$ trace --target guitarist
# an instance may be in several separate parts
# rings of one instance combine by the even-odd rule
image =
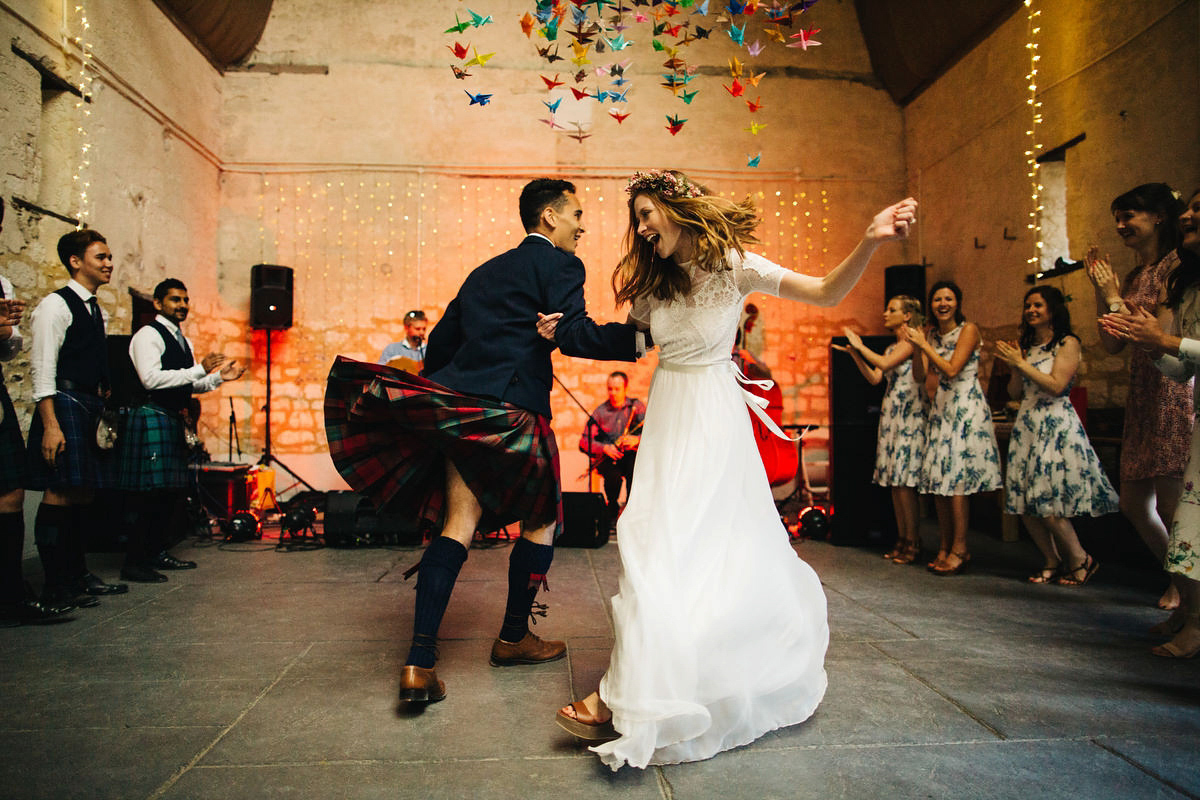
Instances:
[[[590,469],[594,469],[602,476],[609,517],[614,525],[619,511],[618,499],[624,478],[627,497],[630,490],[635,458],[645,414],[645,406],[639,399],[627,397],[628,376],[624,372],[614,371],[607,378],[608,399],[595,410],[580,440],[580,450],[590,456]]]
[[[423,310],[410,310],[403,318],[405,337],[401,341],[388,344],[381,354],[378,363],[391,366],[413,374],[418,374],[423,366],[427,346],[426,335],[428,320]]]

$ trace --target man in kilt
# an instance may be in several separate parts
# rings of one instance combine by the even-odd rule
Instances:
[[[526,237],[517,247],[486,262],[469,275],[429,337],[423,377],[339,358],[331,371],[325,406],[326,429],[333,461],[351,486],[371,496],[381,508],[418,514],[442,530],[428,546],[419,565],[412,644],[400,678],[399,700],[425,703],[445,698],[445,686],[435,673],[437,633],[476,529],[489,530],[520,520],[521,536],[511,548],[505,615],[489,661],[495,666],[543,663],[564,657],[565,642],[540,640],[527,627],[537,590],[544,585],[553,556],[553,540],[561,520],[557,446],[550,425],[551,354],[556,345],[565,355],[632,362],[645,351],[644,336],[630,324],[597,324],[587,316],[584,298],[585,268],[574,254],[582,227],[582,209],[571,182],[540,178],[524,187],[518,203]],[[554,343],[540,337],[535,327],[540,310],[562,309]]]
[[[164,582],[168,578],[157,570],[195,569],[196,562],[178,559],[166,552],[165,529],[186,485],[188,455],[183,416],[193,393],[204,393],[241,376],[246,369],[219,353],[209,353],[197,365],[191,346],[179,327],[189,314],[189,298],[184,283],[170,277],[157,285],[152,296],[157,313],[155,319],[135,332],[130,341],[129,354],[142,388],[141,402],[126,413],[117,449],[117,485],[129,493],[127,556],[121,572],[122,579],[137,582]]]
[[[25,583],[22,570],[25,536],[24,512],[25,450],[16,411],[0,372],[0,626],[10,627],[19,625],[63,621],[63,615],[74,609],[73,605],[46,606],[38,602]],[[12,282],[0,275],[0,361],[9,361],[21,351],[23,339],[18,327],[25,304],[15,298]],[[3,223],[5,203],[0,197],[0,231]]]
[[[100,447],[97,430],[109,384],[104,315],[95,296],[96,289],[112,280],[112,254],[103,236],[92,229],[67,232],[58,242],[58,256],[72,278],[67,285],[43,298],[32,314],[31,368],[35,408],[27,449],[27,488],[45,492],[35,518],[34,534],[45,573],[42,604],[58,606],[70,603],[85,608],[100,604],[96,596],[128,592],[127,584],[108,584],[87,570],[84,514],[96,491],[112,488],[111,451]]]

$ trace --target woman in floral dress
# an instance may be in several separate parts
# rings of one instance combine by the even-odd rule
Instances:
[[[1182,244],[1179,254],[1181,262],[1168,278],[1166,306],[1174,312],[1167,322],[1174,334],[1165,335],[1158,319],[1144,308],[1134,308],[1131,313],[1112,313],[1101,318],[1102,327],[1108,335],[1148,347],[1158,357],[1154,363],[1162,372],[1178,380],[1188,380],[1200,370],[1200,191],[1196,191],[1181,216]],[[1151,631],[1162,635],[1174,635],[1171,640],[1151,650],[1154,654],[1166,657],[1190,658],[1200,653],[1200,502],[1200,426],[1195,426],[1192,433],[1190,455],[1184,475],[1181,501],[1175,514],[1165,557],[1165,566],[1179,590],[1180,604],[1170,617]]]
[[[1001,481],[998,451],[991,414],[978,379],[980,335],[977,325],[966,321],[961,309],[962,291],[953,281],[939,281],[931,288],[928,307],[934,324],[928,337],[916,327],[905,327],[905,336],[921,354],[913,360],[915,379],[924,383],[927,375],[938,377],[930,411],[926,453],[923,461],[921,491],[934,495],[939,524],[940,542],[939,553],[928,569],[939,575],[952,575],[963,571],[970,559],[967,541],[970,494],[1000,489]]]
[[[1122,511],[1157,559],[1164,559],[1170,529],[1182,488],[1182,473],[1187,462],[1192,424],[1192,380],[1180,383],[1164,378],[1144,351],[1132,347],[1129,361],[1130,379],[1125,408],[1119,491]],[[1174,249],[1180,244],[1176,220],[1183,207],[1177,193],[1164,183],[1143,184],[1115,198],[1111,206],[1118,235],[1137,255],[1137,264],[1120,285],[1106,257],[1101,259],[1095,246],[1086,255],[1089,276],[1095,285],[1098,314],[1144,308],[1157,315],[1165,296],[1166,276],[1180,263]],[[1100,343],[1110,355],[1122,352],[1126,342],[1112,336],[1100,326]],[[1177,578],[1173,580],[1159,600],[1159,607],[1170,609],[1178,604]]]
[[[834,345],[836,349],[849,353],[863,376],[874,386],[886,379],[887,386],[881,409],[877,446],[876,464],[872,480],[877,485],[890,488],[898,530],[897,546],[884,557],[898,564],[912,564],[920,554],[918,487],[925,450],[927,419],[927,402],[923,386],[914,380],[912,361],[914,349],[911,343],[900,338],[900,331],[920,320],[921,300],[907,295],[897,295],[890,299],[884,312],[884,324],[898,339],[881,355],[868,348],[857,334],[848,328],[844,329],[849,346]]]
[[[996,355],[1013,367],[1008,394],[1023,398],[1011,434],[1005,486],[1005,512],[1021,515],[1026,527],[1044,557],[1044,567],[1028,579],[1041,585],[1053,581],[1066,585],[1083,585],[1095,574],[1099,564],[1081,547],[1070,518],[1083,515],[1098,516],[1118,510],[1119,501],[1068,397],[1081,359],[1081,344],[1071,329],[1069,314],[1062,292],[1052,286],[1037,286],[1027,291],[1017,347],[1005,341],[996,342]]]

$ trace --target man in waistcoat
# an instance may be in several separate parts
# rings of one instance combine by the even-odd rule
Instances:
[[[2,372],[0,372],[0,627],[63,621],[67,613],[74,610],[72,605],[44,606],[33,596],[23,577],[23,561],[25,537],[24,502],[24,487],[26,483],[26,448],[21,432],[15,407],[10,397]],[[0,363],[12,360],[22,349],[23,337],[18,327],[26,303],[16,299],[13,285],[7,277],[0,275]],[[3,223],[5,204],[0,197],[0,231]]]
[[[129,354],[142,388],[142,402],[126,415],[118,442],[117,485],[130,493],[126,560],[121,572],[122,579],[137,582],[164,582],[168,578],[157,570],[195,569],[196,562],[178,559],[167,552],[166,527],[187,483],[188,448],[185,437],[183,414],[193,394],[211,391],[226,381],[239,378],[246,369],[219,353],[208,353],[196,364],[191,345],[179,327],[189,315],[189,298],[185,284],[170,277],[157,285],[152,298],[157,312],[155,319],[135,332],[130,341]]]
[[[35,411],[27,443],[28,488],[45,492],[35,518],[34,535],[45,573],[43,604],[54,606],[70,604],[88,608],[100,604],[96,597],[127,592],[127,584],[109,584],[90,572],[86,566],[85,513],[96,491],[112,487],[111,451],[103,448],[97,430],[109,384],[104,315],[94,293],[112,279],[113,257],[104,237],[92,229],[68,232],[58,240],[58,256],[71,277],[67,285],[46,296],[32,312],[31,366]]]

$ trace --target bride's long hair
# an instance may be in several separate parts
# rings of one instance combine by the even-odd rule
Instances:
[[[686,270],[671,259],[663,259],[656,254],[652,245],[637,234],[638,224],[634,208],[636,198],[645,195],[671,221],[683,228],[693,243],[693,260],[702,270],[713,271],[727,268],[725,257],[730,249],[744,256],[744,245],[758,243],[754,233],[759,221],[758,210],[748,196],[740,203],[710,194],[707,189],[675,169],[635,174],[628,187],[629,223],[625,238],[626,253],[614,271],[612,283],[618,305],[646,295],[667,301],[684,295],[691,289],[691,280]]]

